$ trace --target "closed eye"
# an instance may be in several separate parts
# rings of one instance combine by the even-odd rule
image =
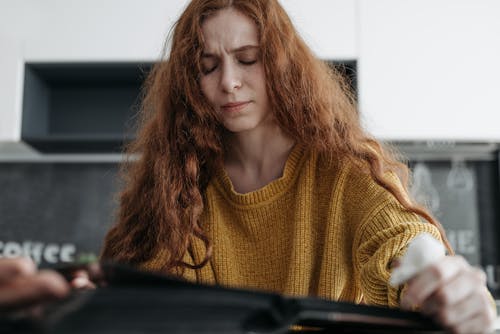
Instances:
[[[203,56],[202,60],[201,61],[201,69],[203,74],[206,75],[212,72],[218,67],[219,63],[219,62],[215,57],[211,56]]]
[[[218,65],[214,65],[210,67],[203,67],[202,71],[204,75],[207,75],[213,72],[217,69]],[[246,66],[249,66],[254,64],[257,63],[257,60],[248,60],[250,61],[244,60],[238,60],[239,63]]]
[[[205,76],[206,75],[212,73],[217,67],[218,66],[214,66],[213,67],[206,69],[205,67],[202,71]]]
[[[244,65],[252,65],[256,63],[258,61],[256,60],[247,61],[245,60],[239,60],[240,63]]]

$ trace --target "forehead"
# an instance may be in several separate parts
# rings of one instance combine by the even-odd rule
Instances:
[[[258,29],[256,24],[247,16],[235,9],[231,8],[227,8],[219,11],[205,19],[201,27],[205,44],[205,50],[211,50],[216,49],[221,47],[227,50],[245,45],[258,45]]]

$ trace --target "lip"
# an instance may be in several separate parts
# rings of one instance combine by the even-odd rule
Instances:
[[[224,112],[235,113],[233,112],[238,112],[245,108],[250,102],[251,101],[247,101],[243,102],[234,102],[225,104],[221,106],[221,108]]]

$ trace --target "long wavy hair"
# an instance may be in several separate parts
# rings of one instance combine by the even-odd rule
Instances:
[[[317,58],[298,35],[285,11],[276,0],[192,0],[174,26],[170,55],[155,65],[146,80],[141,108],[142,120],[137,138],[127,149],[127,155],[138,154],[139,160],[123,163],[124,188],[120,195],[120,204],[116,224],[107,234],[101,258],[132,264],[138,264],[152,258],[161,250],[164,255],[165,272],[175,273],[187,267],[200,268],[209,261],[212,251],[211,242],[204,233],[199,219],[204,207],[204,191],[217,168],[223,168],[224,140],[224,129],[215,112],[201,92],[199,81],[202,72],[200,62],[203,46],[202,24],[205,19],[221,9],[233,7],[253,20],[258,28],[262,63],[264,67],[270,107],[279,126],[299,144],[303,144],[333,160],[344,157],[365,168],[375,182],[394,195],[404,208],[419,215],[438,228],[447,247],[452,252],[441,225],[422,207],[413,202],[408,195],[408,168],[376,140],[369,136],[361,127],[353,95],[342,75]],[[206,246],[206,256],[202,262],[191,265],[182,261],[193,237],[203,240]],[[403,188],[394,184],[387,171],[395,172],[402,181]]]

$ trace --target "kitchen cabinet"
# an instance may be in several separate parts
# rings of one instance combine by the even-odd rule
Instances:
[[[21,140],[22,115],[26,70],[26,64],[53,64],[91,64],[96,63],[123,64],[155,61],[160,58],[164,41],[168,34],[170,28],[188,1],[184,0],[169,1],[161,0],[127,1],[115,0],[103,1],[95,0],[81,1],[49,0],[43,1],[27,0],[0,2],[0,40],[2,51],[0,57],[0,69],[2,74],[0,81],[0,141],[15,142]]]
[[[30,76],[30,66],[35,63],[36,66],[64,64],[96,64],[113,63],[122,64],[154,62],[160,58],[165,39],[172,25],[188,2],[188,0],[167,1],[163,0],[128,1],[114,0],[104,1],[96,0],[81,1],[47,0],[42,2],[35,0],[0,2],[0,41],[2,45],[0,90],[0,141],[21,141],[21,129],[24,125],[23,105],[26,101],[23,89],[25,85],[24,79]],[[314,52],[323,59],[351,60],[356,58],[356,1],[348,0],[317,0],[313,3],[300,0],[281,0],[282,4],[289,13],[304,38],[312,47]],[[45,126],[40,130],[31,129],[35,136],[48,132]],[[46,114],[47,108],[41,109],[40,114]]]
[[[21,129],[20,125],[21,117],[22,81],[23,65],[21,60],[22,52],[21,43],[11,37],[4,35],[0,31],[0,47],[1,45],[0,59],[0,141],[9,140],[19,138]]]
[[[319,58],[330,60],[347,60],[356,59],[358,55],[357,42],[357,1],[349,0],[316,0],[312,2],[301,0],[280,0],[283,6],[291,18],[295,26],[303,38]]]
[[[497,96],[500,78],[500,1],[493,0],[317,0],[312,3],[299,0],[282,0],[281,2],[304,39],[320,58],[330,60],[357,60],[357,72],[359,108],[366,127],[376,136],[385,140],[409,141],[413,140],[500,141],[500,100]],[[21,2],[10,2],[8,8],[0,4],[0,41],[5,50],[0,57],[0,68],[3,74],[0,80],[0,141],[19,141],[21,137],[25,64],[98,63],[131,63],[152,62],[160,57],[163,43],[170,27],[188,1],[147,0],[143,2],[101,1],[95,0],[68,3],[62,0],[48,0],[43,2],[28,0]]]
[[[21,139],[42,152],[63,153],[100,153],[121,152],[124,144],[130,141],[134,134],[136,114],[139,110],[141,86],[152,64],[130,63],[29,63],[25,68],[22,129]]]

